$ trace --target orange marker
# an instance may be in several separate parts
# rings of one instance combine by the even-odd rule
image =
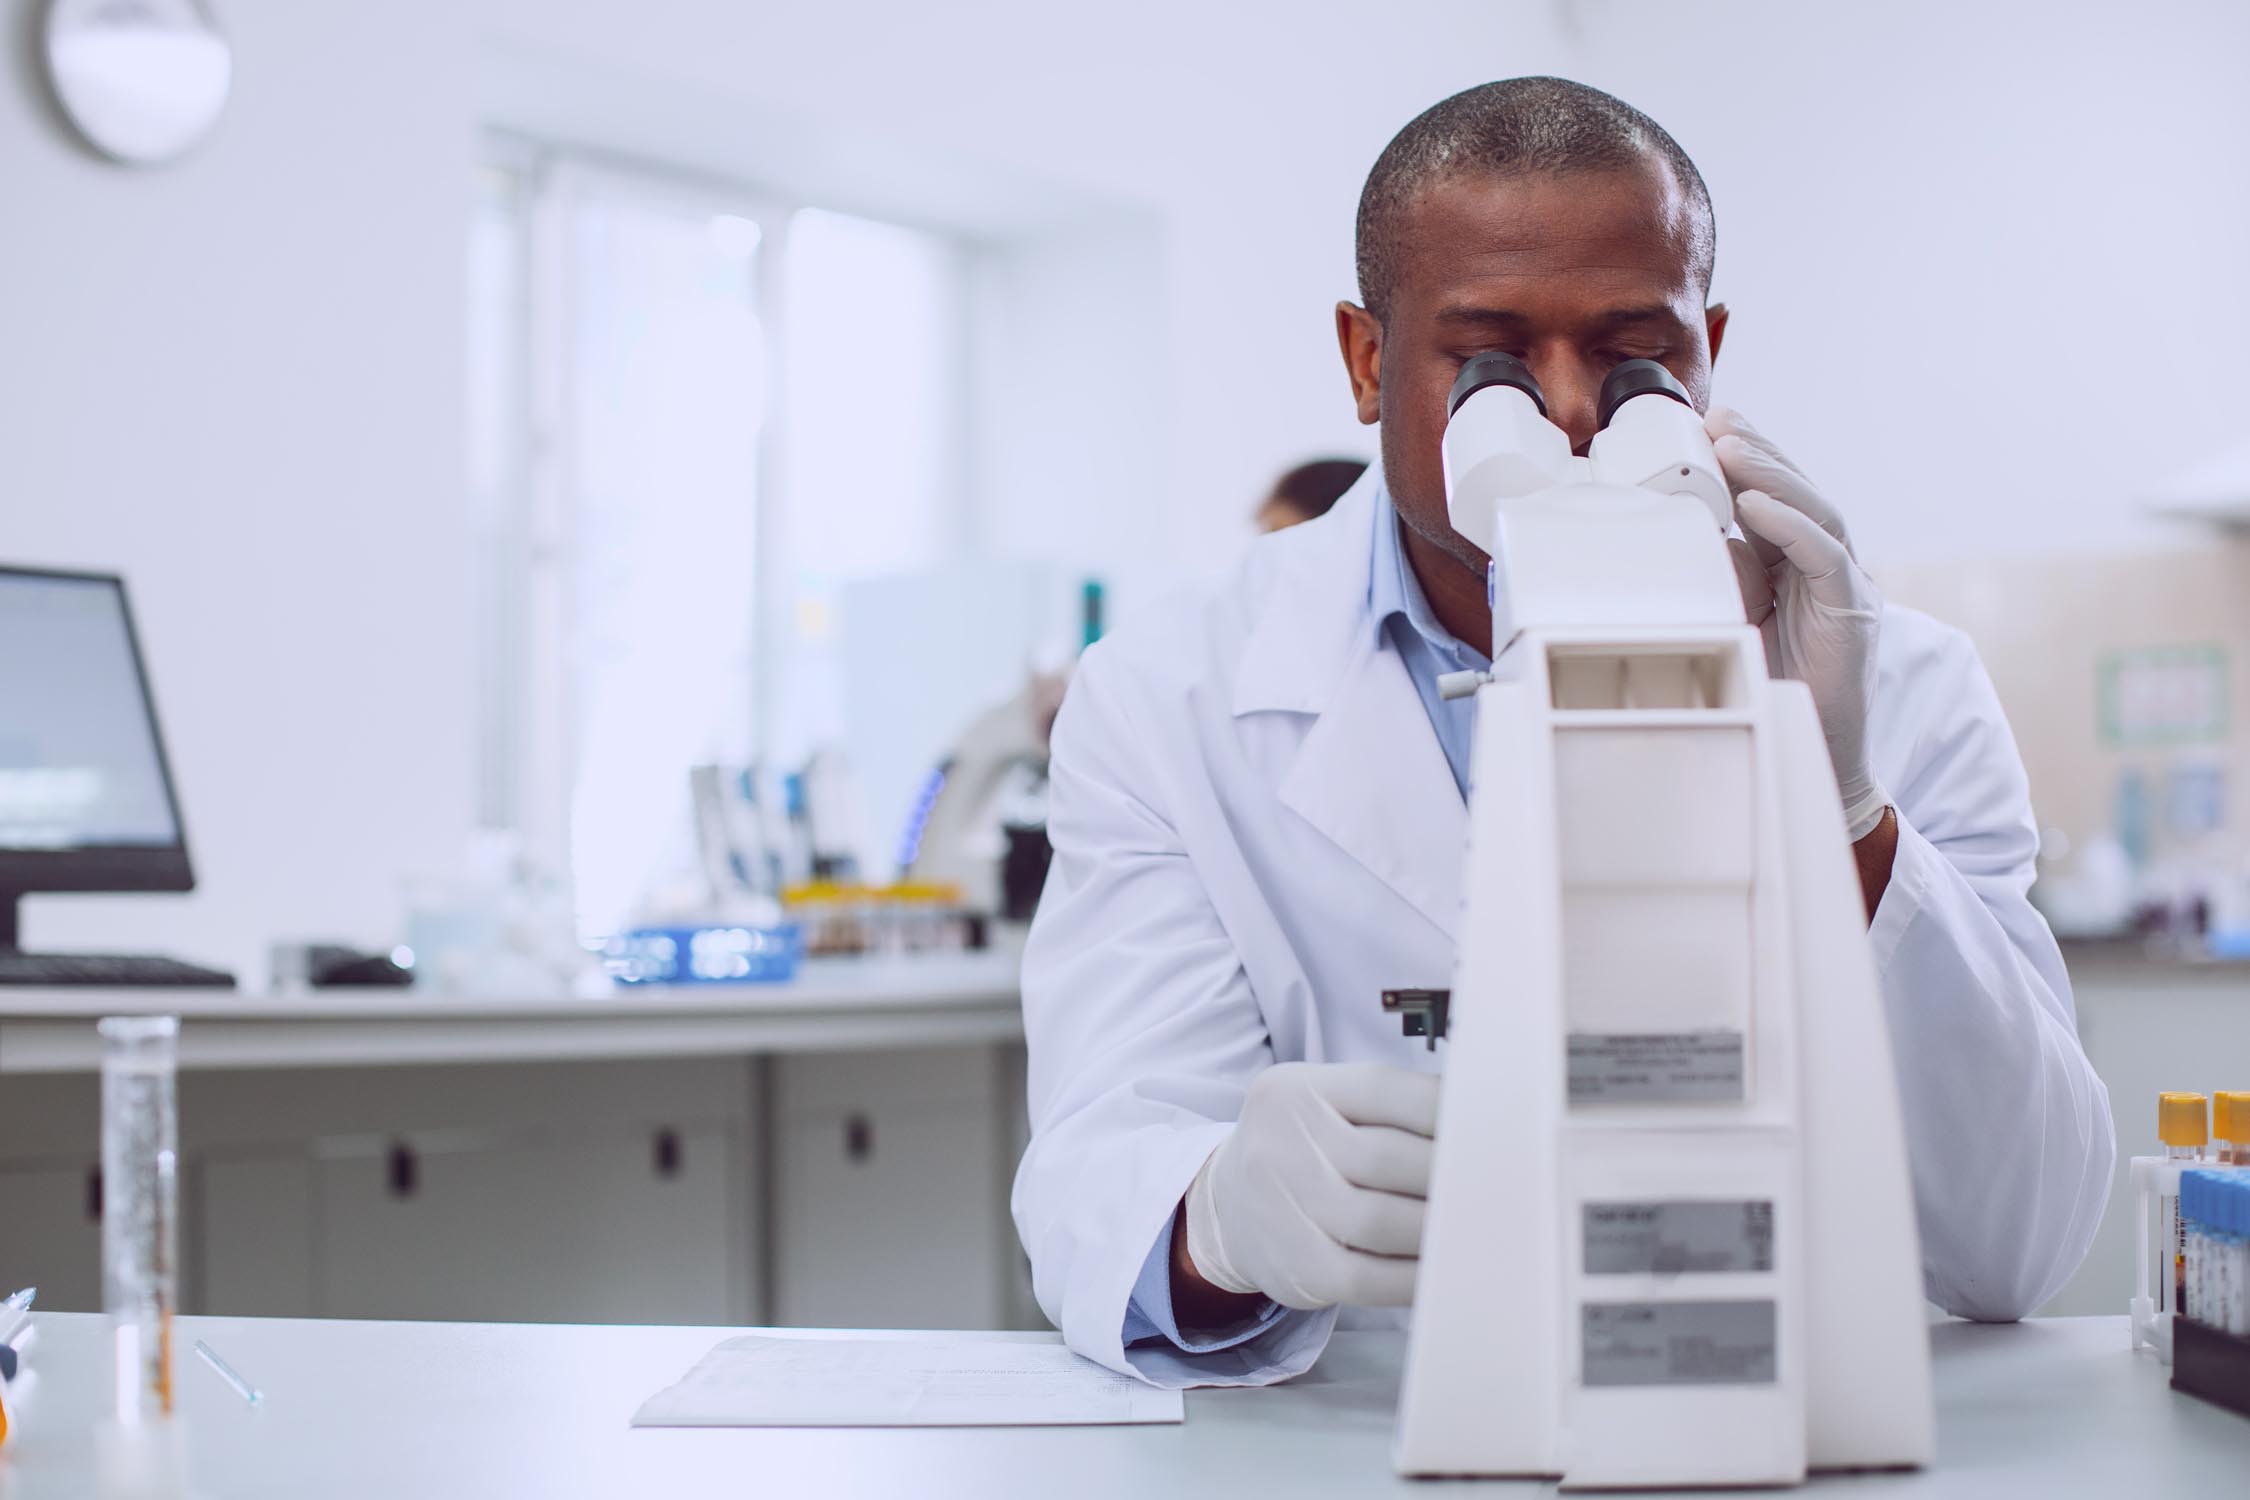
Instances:
[[[0,1446],[6,1443],[10,1425],[5,1396],[6,1383],[14,1378],[19,1368],[20,1356],[17,1346],[30,1328],[30,1310],[36,1295],[36,1287],[28,1287],[0,1301]]]

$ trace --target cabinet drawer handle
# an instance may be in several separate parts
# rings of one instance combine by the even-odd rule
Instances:
[[[390,1148],[387,1158],[387,1173],[389,1190],[393,1198],[402,1200],[414,1196],[418,1183],[418,1159],[411,1146],[403,1142],[396,1142]]]
[[[103,1216],[104,1196],[103,1176],[100,1167],[92,1167],[86,1173],[86,1192],[85,1203],[87,1218],[93,1222],[99,1222]]]
[[[667,1128],[658,1130],[654,1139],[654,1169],[658,1177],[667,1180],[677,1178],[682,1168],[682,1144],[678,1133],[674,1129]]]
[[[845,1126],[845,1147],[847,1160],[854,1164],[863,1164],[871,1158],[873,1149],[871,1120],[864,1114],[853,1114],[847,1118]]]

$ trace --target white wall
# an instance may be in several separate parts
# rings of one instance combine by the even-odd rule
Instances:
[[[1096,577],[1153,596],[1168,568],[1168,528],[1150,525],[1149,515],[1175,481],[1168,383],[1177,364],[1166,315],[1163,222],[1155,217],[1114,216],[1086,228],[1046,233],[1022,245],[992,247],[975,259],[970,296],[977,405],[970,471],[972,543],[990,554],[1050,562],[1065,585]],[[1049,623],[1074,649],[1075,587]]]
[[[1736,309],[1718,385],[1832,490],[1873,555],[1904,558],[2152,545],[2179,533],[2139,517],[2136,503],[2171,474],[2234,442],[2243,425],[2225,374],[2250,325],[2250,159],[2243,151],[2243,59],[2250,56],[2250,8],[2231,3],[2077,4],[1726,6],[1717,25],[1709,7],[1593,7],[1585,41],[1601,61],[1584,72],[1666,120],[1709,177],[1720,214],[1718,293]]]
[[[1168,224],[1169,473],[1151,503],[1176,556],[1212,568],[1240,542],[1242,512],[1274,470],[1312,450],[1373,446],[1351,421],[1327,309],[1352,289],[1349,235],[1358,187],[1381,144],[1411,115],[1453,89],[1499,75],[1553,70],[1612,89],[1662,120],[1698,160],[1715,190],[1720,228],[1718,291],[1737,311],[1718,393],[1755,414],[1845,506],[1875,557],[2126,545],[2158,539],[2130,503],[2146,486],[2222,444],[2234,406],[2225,378],[2250,318],[2250,158],[2240,150],[2241,58],[2250,55],[2250,9],[2224,1],[1807,6],[1782,0],[1657,6],[1622,0],[1413,0],[1377,7],[1337,0],[1162,0],[1096,12],[1018,0],[938,7],[736,6],[709,0],[484,0],[489,35],[741,98],[796,117],[827,118],[1150,203]]]
[[[2236,430],[2229,376],[2250,317],[2250,165],[2238,148],[2250,9],[2218,0],[2139,4],[1693,4],[1154,0],[1097,10],[1029,0],[835,6],[628,0],[215,0],[238,48],[238,95],[216,138],[178,169],[129,174],[86,159],[34,101],[21,60],[0,104],[0,330],[5,556],[125,566],[138,589],[206,884],[193,902],[54,900],[32,910],[34,942],[130,938],[243,961],[274,930],[385,934],[401,870],[450,855],[468,819],[467,609],[459,480],[461,236],[475,135],[521,61],[632,85],[545,99],[546,121],[647,154],[684,139],[707,168],[755,158],[842,183],[840,206],[875,206],[885,174],[919,182],[924,216],[1053,232],[1093,204],[1124,205],[1151,227],[1145,245],[1044,250],[1006,299],[1035,341],[1140,340],[1142,373],[1110,382],[1130,426],[1102,444],[1054,422],[1070,403],[1016,379],[1026,439],[1003,445],[1008,409],[990,411],[977,456],[986,528],[1070,564],[1111,558],[1123,617],[1173,577],[1217,571],[1242,543],[1250,502],[1276,469],[1312,451],[1374,449],[1350,417],[1328,307],[1351,291],[1351,215],[1366,166],[1400,123],[1451,89],[1510,72],[1560,71],[1615,90],[1666,122],[1703,166],[1719,202],[1719,290],[1737,314],[1718,382],[1830,488],[1877,559],[2136,545],[2159,535],[2134,514],[2133,495]],[[1132,282],[1120,299],[1100,295],[1104,258]],[[11,0],[18,53],[40,6]]]
[[[93,158],[59,129],[20,50],[43,3],[9,0],[6,38],[17,46],[0,113],[0,558],[119,569],[128,576],[182,793],[201,888],[192,898],[38,898],[26,905],[28,944],[166,950],[243,965],[260,958],[269,933],[392,939],[400,872],[456,850],[469,816],[467,602],[461,489],[463,228],[469,182],[467,43],[439,6],[225,0],[219,7],[237,48],[237,92],[216,134],[190,159],[166,171],[126,171]]]

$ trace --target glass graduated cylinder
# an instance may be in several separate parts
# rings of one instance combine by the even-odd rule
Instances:
[[[115,1361],[115,1419],[126,1426],[171,1415],[173,1404],[172,1324],[177,1294],[177,1202],[176,1017],[106,1017],[97,1026],[102,1039],[102,1224],[105,1310],[109,1317]]]

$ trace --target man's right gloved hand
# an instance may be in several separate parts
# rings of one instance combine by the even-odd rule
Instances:
[[[1430,1173],[1439,1094],[1438,1078],[1389,1065],[1284,1063],[1268,1068],[1252,1083],[1236,1127],[1201,1168],[1186,1197],[1185,1248],[1198,1276],[1228,1293],[1258,1293],[1290,1308],[1311,1309],[1337,1304],[1400,1306],[1412,1302]]]

